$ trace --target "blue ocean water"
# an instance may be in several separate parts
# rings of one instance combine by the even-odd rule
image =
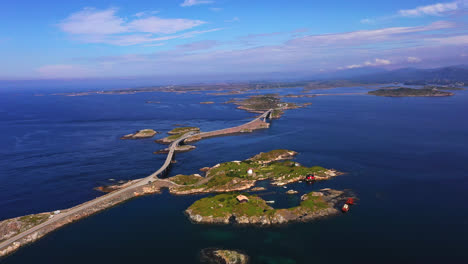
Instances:
[[[202,196],[172,196],[167,193],[134,199],[54,232],[0,261],[4,263],[97,263],[117,262],[198,263],[198,253],[202,248],[211,247],[240,249],[252,257],[252,263],[334,263],[338,262],[385,263],[468,263],[468,215],[467,209],[468,165],[468,91],[457,91],[456,96],[439,98],[389,98],[364,95],[333,95],[310,98],[285,98],[289,101],[313,103],[306,108],[287,111],[281,119],[272,121],[271,129],[236,136],[212,138],[196,143],[197,150],[179,154],[169,175],[197,173],[200,168],[221,162],[248,158],[262,151],[283,148],[299,151],[297,161],[307,166],[319,165],[348,173],[329,181],[308,185],[297,183],[288,187],[303,193],[326,187],[353,190],[361,200],[348,214],[309,223],[267,228],[193,225],[183,214],[183,210]],[[238,96],[217,96],[206,94],[142,93],[130,95],[99,95],[72,97],[60,96],[36,96],[32,93],[0,92],[0,219],[70,207],[101,195],[93,188],[109,181],[141,178],[158,169],[166,156],[151,153],[164,147],[149,140],[119,140],[120,136],[145,128],[166,132],[178,124],[197,126],[206,131],[243,124],[255,116],[223,102]],[[285,195],[283,188],[271,188],[264,199],[275,200],[278,207],[294,206],[299,198]],[[334,94],[367,92],[366,88],[342,88],[312,92]],[[299,89],[261,91],[287,94]],[[216,101],[211,105],[202,105],[201,101]],[[147,104],[146,101],[160,101],[160,104]]]

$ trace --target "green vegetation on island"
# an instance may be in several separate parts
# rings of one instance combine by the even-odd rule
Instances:
[[[197,183],[204,178],[197,174],[192,174],[194,175],[178,175],[171,177],[171,181],[179,185],[192,185]]]
[[[173,135],[177,134],[181,134],[194,131],[195,132],[199,132],[200,130],[200,128],[196,127],[177,127],[168,132],[168,134]]]
[[[232,103],[236,104],[238,109],[247,110],[245,111],[256,113],[262,113],[270,109],[274,109],[274,110],[271,116],[273,118],[278,118],[282,115],[284,110],[300,108],[300,106],[294,103],[287,102],[283,102],[278,94],[265,94],[263,95],[259,95],[251,96],[247,98],[240,100],[234,100],[226,102],[228,103]]]
[[[185,134],[189,132],[200,132],[200,128],[196,127],[177,127],[168,132],[169,136],[166,137],[161,139],[155,140],[156,143],[166,144],[170,144],[171,142],[175,141],[180,138]]]
[[[265,153],[261,153],[249,159],[242,161],[234,161],[218,164],[208,169],[205,176],[197,182],[191,185],[175,186],[170,188],[171,193],[180,194],[223,192],[238,191],[248,189],[254,186],[257,181],[269,179],[272,180],[272,184],[279,186],[302,180],[309,174],[313,174],[317,180],[324,180],[341,174],[335,170],[331,170],[318,166],[306,167],[294,161],[286,160],[294,157],[297,153],[292,150],[282,150],[275,150]],[[194,178],[192,175],[178,175],[168,179],[172,180],[187,182]]]
[[[338,207],[351,195],[342,191],[327,189],[322,189],[321,191],[308,193],[302,196],[300,204],[294,207],[283,209],[275,209],[271,207],[259,196],[245,193],[241,194],[234,192],[235,193],[220,194],[215,196],[203,198],[195,202],[185,211],[191,220],[197,223],[206,223],[229,224],[229,223],[262,225],[281,224],[296,221],[309,221],[314,219],[339,213]]]
[[[152,129],[142,129],[144,130],[140,130],[132,134],[128,134],[124,136],[121,137],[121,139],[135,139],[150,138],[159,133]]]
[[[8,239],[13,236],[23,232],[48,220],[53,214],[49,213],[38,213],[40,214],[35,214],[18,217],[1,221],[0,222],[0,242]]]
[[[431,89],[424,88],[420,89],[411,88],[407,88],[399,87],[401,88],[381,89],[377,90],[368,92],[368,94],[373,95],[379,96],[394,97],[433,97],[448,96],[455,95],[452,93],[438,90],[433,88]]]
[[[245,264],[249,263],[249,257],[241,252],[234,250],[230,250],[211,248],[201,249],[200,256],[200,260],[202,263],[217,264]]]

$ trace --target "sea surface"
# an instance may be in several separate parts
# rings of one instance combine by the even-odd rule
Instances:
[[[62,228],[0,260],[2,264],[29,263],[199,263],[199,250],[209,247],[241,250],[250,256],[253,263],[468,263],[468,91],[455,91],[456,96],[427,98],[390,98],[365,95],[338,95],[342,93],[365,93],[369,89],[356,87],[311,91],[330,95],[311,98],[284,98],[288,101],[313,104],[305,108],[287,111],[281,119],[271,121],[271,128],[248,134],[207,139],[196,143],[196,150],[178,155],[169,175],[198,173],[200,168],[227,161],[246,159],[260,152],[280,148],[298,151],[297,161],[307,166],[318,165],[343,171],[348,174],[311,185],[296,183],[284,188],[270,188],[267,181],[259,184],[270,189],[263,198],[276,201],[275,207],[280,208],[298,205],[300,194],[323,188],[351,189],[360,199],[349,213],[312,222],[265,228],[249,227],[195,225],[182,212],[201,196],[172,196],[166,192],[134,199]],[[205,131],[240,125],[256,116],[223,103],[240,95],[214,96],[208,92],[179,94],[155,92],[126,95],[97,95],[70,97],[49,95],[35,97],[36,93],[48,94],[48,89],[44,88],[36,91],[0,91],[0,220],[23,215],[67,208],[102,195],[92,188],[115,181],[135,179],[147,176],[158,169],[163,163],[165,156],[152,154],[165,146],[152,142],[179,124],[199,127]],[[134,140],[119,140],[120,136],[145,128],[151,128],[164,133],[152,139]],[[294,89],[256,91],[252,93],[289,93],[302,91]],[[287,189],[299,190],[298,196],[286,196]],[[203,101],[214,101],[216,104],[199,104]],[[160,101],[160,104],[149,104],[145,101]]]

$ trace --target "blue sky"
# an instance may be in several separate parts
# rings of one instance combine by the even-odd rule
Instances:
[[[364,1],[256,0],[182,0],[160,1],[139,0],[127,1],[101,1],[17,0],[0,3],[0,57],[0,79],[43,79],[98,78],[151,76],[181,76],[281,72],[310,72],[311,74],[364,67],[398,68],[405,67],[436,67],[448,65],[466,64],[468,56],[468,0],[437,1],[425,0]]]

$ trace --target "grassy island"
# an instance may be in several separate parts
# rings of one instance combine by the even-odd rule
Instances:
[[[242,193],[249,200],[241,202],[237,199],[239,193],[227,193],[201,199],[192,204],[186,211],[191,220],[197,223],[206,223],[227,224],[232,223],[261,225],[282,224],[295,221],[307,221],[322,217],[339,213],[339,207],[345,202],[349,195],[342,191],[327,189],[322,189],[321,191],[308,193],[302,196],[300,204],[294,207],[283,209],[275,209],[271,207],[261,198],[256,195]]]
[[[152,129],[142,129],[144,130],[140,130],[132,134],[128,134],[124,136],[121,137],[121,139],[135,139],[150,138],[159,133]]]
[[[319,166],[306,167],[296,162],[289,160],[298,153],[290,150],[280,149],[258,154],[251,158],[243,161],[234,161],[218,164],[206,170],[206,177],[201,177],[197,182],[190,185],[183,184],[179,184],[180,181],[191,182],[194,177],[191,175],[177,175],[168,179],[180,185],[169,188],[171,193],[180,194],[206,193],[215,192],[228,192],[248,189],[254,186],[257,181],[262,180],[271,179],[273,185],[279,186],[298,181],[303,180],[306,175],[310,174],[314,174],[317,180],[324,180],[338,175],[341,173],[334,170],[330,170]]]
[[[270,109],[275,109],[272,114],[272,118],[279,118],[283,114],[283,110],[300,108],[301,106],[293,103],[281,101],[279,94],[266,94],[264,95],[259,95],[251,96],[242,100],[237,100],[229,101],[237,105],[239,110],[240,109],[255,113],[262,113]]]
[[[452,93],[444,91],[440,91],[436,89],[432,89],[424,88],[420,89],[410,88],[393,88],[391,89],[381,89],[373,91],[368,92],[368,94],[373,95],[379,96],[394,97],[431,97],[450,96],[455,95]]]
[[[199,132],[200,130],[200,128],[196,127],[177,127],[168,132],[168,134],[172,135],[183,134],[189,132]]]
[[[185,134],[189,132],[200,132],[200,128],[196,127],[177,127],[168,132],[169,136],[166,137],[161,139],[155,140],[156,143],[167,144],[169,144],[176,140],[180,138]]]

